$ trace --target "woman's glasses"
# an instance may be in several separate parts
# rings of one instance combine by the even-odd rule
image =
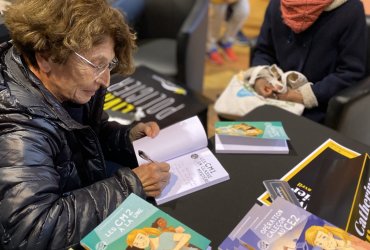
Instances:
[[[83,56],[76,52],[74,52],[83,62],[93,68],[95,72],[95,79],[101,76],[106,69],[110,69],[108,70],[111,71],[118,65],[118,60],[115,56],[112,61],[107,64],[103,65],[99,65],[99,66],[93,63],[87,59]]]

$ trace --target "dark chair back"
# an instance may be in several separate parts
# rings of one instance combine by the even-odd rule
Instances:
[[[157,72],[172,78],[179,83],[184,85],[196,91],[201,92],[203,86],[204,60],[207,29],[208,0],[147,0],[144,10],[139,22],[134,27],[137,33],[139,47],[135,59],[138,66],[143,65]]]
[[[370,146],[370,132],[369,134],[370,123],[370,76],[356,86],[346,89],[335,96],[329,101],[325,123],[326,125],[351,138]]]
[[[367,44],[367,55],[366,72],[366,76],[370,76],[370,16],[366,16],[367,32],[368,41]]]

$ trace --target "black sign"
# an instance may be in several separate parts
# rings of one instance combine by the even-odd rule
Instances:
[[[108,89],[107,93],[105,97],[104,109],[109,115],[111,120],[116,120],[125,124],[129,124],[135,121],[156,121],[162,128],[195,115],[197,114],[206,128],[207,109],[208,103],[204,98],[187,89],[172,82],[166,78],[156,73],[145,67],[138,67],[133,75],[126,77],[119,75],[113,75],[111,81],[111,85]]]

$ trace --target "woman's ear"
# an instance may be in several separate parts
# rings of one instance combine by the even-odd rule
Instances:
[[[46,54],[36,53],[35,56],[37,62],[40,70],[41,71],[46,74],[50,72],[51,70],[51,66],[49,60],[51,59],[45,55]]]

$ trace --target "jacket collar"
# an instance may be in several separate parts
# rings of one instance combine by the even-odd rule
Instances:
[[[24,63],[20,54],[14,47],[10,47],[8,51],[5,54],[5,61],[7,66],[6,73],[12,82],[8,84],[11,94],[15,96],[17,100],[16,104],[23,106],[22,109],[30,115],[49,119],[59,120],[62,126],[67,129],[77,129],[85,127],[71,118],[60,102],[47,90],[41,82]]]
[[[330,11],[335,9],[339,7],[346,2],[348,1],[346,0],[334,0],[333,3],[332,3],[324,10],[326,11]]]

